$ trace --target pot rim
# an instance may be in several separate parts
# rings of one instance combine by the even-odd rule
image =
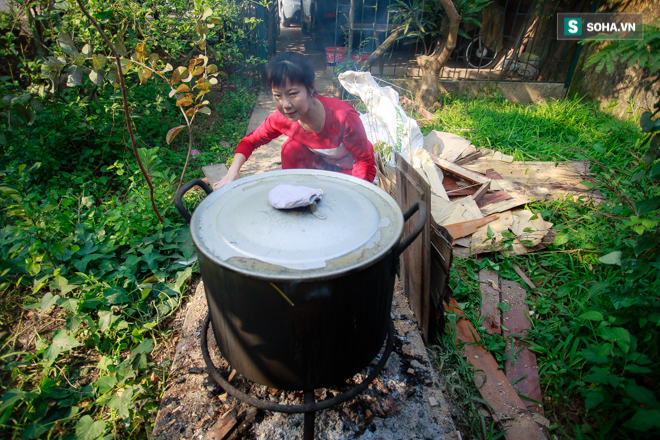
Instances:
[[[338,278],[359,271],[379,262],[397,247],[403,234],[404,219],[401,211],[395,200],[387,193],[377,186],[358,178],[336,172],[320,170],[292,169],[294,170],[277,170],[265,172],[239,179],[208,195],[194,211],[190,224],[191,235],[197,251],[211,262],[225,269],[259,280],[288,282],[295,281],[326,280]],[[277,268],[278,273],[271,271],[267,273],[230,263],[232,259],[224,260],[213,254],[204,243],[202,238],[194,232],[199,223],[199,214],[223,194],[243,185],[283,173],[290,175],[304,175],[327,176],[335,179],[346,180],[352,185],[357,184],[373,193],[391,209],[391,214],[397,218],[393,219],[395,230],[390,234],[390,243],[379,245],[380,249],[362,261],[358,261],[343,267],[327,269],[327,265],[345,257],[343,256],[327,261],[326,268],[301,270],[284,268],[280,266],[268,265]],[[268,264],[256,259],[249,259],[255,262],[254,266],[264,265]]]

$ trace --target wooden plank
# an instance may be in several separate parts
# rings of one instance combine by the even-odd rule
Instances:
[[[487,177],[493,180],[499,180],[503,179],[503,177],[493,169],[489,169],[485,171],[486,178]]]
[[[475,202],[477,202],[486,194],[488,190],[490,185],[489,183],[485,183],[476,191],[472,197]]]
[[[504,438],[508,440],[548,440],[536,423],[515,390],[507,379],[503,372],[499,369],[496,361],[489,352],[476,343],[480,341],[478,334],[458,306],[457,302],[452,298],[447,310],[460,316],[456,323],[456,341],[465,343],[464,350],[467,358],[479,373],[474,375],[474,381],[483,399],[488,403],[495,413],[496,419],[500,421],[505,431]]]
[[[453,261],[453,255],[451,242],[452,238],[448,231],[443,227],[436,224],[431,219],[431,269],[430,292],[432,311],[433,315],[429,319],[429,334],[434,335],[445,329],[444,312],[444,303],[448,303],[452,294],[451,288],[449,285],[449,279],[450,268]]]
[[[481,208],[484,206],[495,203],[498,203],[502,201],[507,200],[513,197],[505,191],[496,191],[491,194],[487,195],[483,197],[478,201],[477,200],[477,205]]]
[[[461,165],[469,163],[483,156],[483,152],[481,150],[477,150],[477,151],[470,154],[468,156],[462,157],[458,159],[454,162],[458,165]]]
[[[481,316],[484,317],[483,325],[489,334],[501,334],[501,328],[500,315],[498,305],[500,301],[499,278],[498,272],[481,268],[479,272],[479,276],[481,296]]]
[[[378,186],[389,194],[396,200],[396,186],[386,177],[377,169],[378,182]]]
[[[442,183],[444,177],[442,172],[439,168],[432,164],[428,164],[423,166],[423,171],[426,175],[432,192],[449,202],[449,198],[446,193],[444,187]]]
[[[514,268],[515,271],[528,286],[532,289],[536,289],[535,285],[531,280],[522,270],[519,266],[515,265]]]
[[[512,197],[509,199],[485,205],[480,208],[484,215],[488,215],[509,210],[526,204],[536,200],[544,200],[549,193],[546,188],[538,187],[530,187],[514,180],[505,179],[501,180],[495,180],[491,182],[491,190],[504,190]]]
[[[480,227],[499,218],[499,216],[495,215],[491,215],[491,216],[480,219],[471,220],[459,223],[454,224],[444,225],[444,226],[455,240],[459,238],[465,237],[474,233]]]
[[[436,165],[448,172],[469,182],[482,184],[491,182],[491,180],[481,174],[476,173],[461,166],[453,163],[441,158],[437,157],[430,153],[429,154]]]
[[[431,198],[432,202],[431,213],[435,222],[441,225],[449,225],[471,220],[479,219],[484,217],[476,203],[471,197],[466,197],[455,200],[451,202],[446,202],[438,196],[432,194]]]
[[[528,162],[516,161],[509,163],[496,160],[479,159],[464,165],[465,168],[475,172],[485,173],[487,169],[492,169],[498,173],[505,179],[515,180],[528,187],[534,187],[538,186],[546,188],[552,194],[584,195],[593,197],[595,201],[604,200],[604,194],[580,183],[590,180],[589,163],[585,161],[579,161],[560,163],[555,166],[555,162],[532,161]]]
[[[419,172],[415,169],[396,152],[396,168],[397,202],[402,211],[406,211],[419,200],[423,200],[427,206],[427,215],[424,228],[420,236],[401,254],[401,277],[404,290],[408,298],[410,306],[418,322],[421,334],[425,342],[429,342],[429,336],[435,335],[429,333],[429,329],[433,326],[430,321],[435,315],[430,299],[430,269],[431,265],[430,226],[431,191],[429,186]],[[419,219],[419,213],[415,213],[404,225],[403,237],[407,236]]]
[[[444,174],[442,183],[448,196],[452,197],[468,195],[473,195],[479,188],[479,184],[470,184],[470,187],[463,188],[458,185],[458,181],[455,177],[448,174]]]
[[[526,292],[519,283],[506,280],[501,280],[501,293],[502,301],[510,306],[509,310],[503,313],[502,325],[503,329],[503,335],[507,340],[507,358],[505,362],[506,377],[512,382],[518,381],[512,386],[524,396],[542,403],[542,396],[538,374],[538,367],[535,354],[528,349],[528,344],[517,339],[525,337],[530,326],[529,313],[529,307],[525,302]],[[525,399],[527,408],[543,416],[544,412],[542,405]]]

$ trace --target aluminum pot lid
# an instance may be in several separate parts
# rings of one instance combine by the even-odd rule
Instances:
[[[298,279],[334,276],[369,265],[379,259],[399,242],[403,229],[403,216],[395,201],[378,187],[361,179],[335,172],[315,170],[278,170],[259,174],[240,179],[208,195],[194,212],[191,222],[191,234],[199,252],[215,263],[251,276],[267,279]],[[299,185],[323,190],[323,198],[311,207],[282,210],[273,208],[268,201],[268,193],[279,184]]]

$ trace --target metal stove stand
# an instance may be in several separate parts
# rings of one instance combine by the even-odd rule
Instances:
[[[245,403],[263,410],[285,413],[304,413],[304,440],[314,440],[315,412],[332,407],[355,397],[367,388],[383,369],[393,349],[394,329],[392,321],[390,320],[385,350],[380,360],[365,380],[350,390],[336,397],[319,402],[315,402],[314,390],[304,390],[304,405],[286,405],[263,401],[248,395],[234,387],[224,378],[211,359],[208,348],[207,335],[211,319],[210,314],[206,315],[201,335],[201,344],[202,354],[210,376],[230,395]]]

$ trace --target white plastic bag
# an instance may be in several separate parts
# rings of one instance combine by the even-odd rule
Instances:
[[[346,71],[340,74],[338,78],[341,84],[349,93],[359,96],[368,109],[368,113],[360,115],[368,138],[374,145],[378,142],[384,142],[398,151],[403,158],[410,163],[415,152],[424,149],[424,139],[421,131],[415,120],[408,117],[399,104],[399,94],[390,87],[380,87],[369,72]],[[394,156],[390,160],[390,165],[394,165]]]

